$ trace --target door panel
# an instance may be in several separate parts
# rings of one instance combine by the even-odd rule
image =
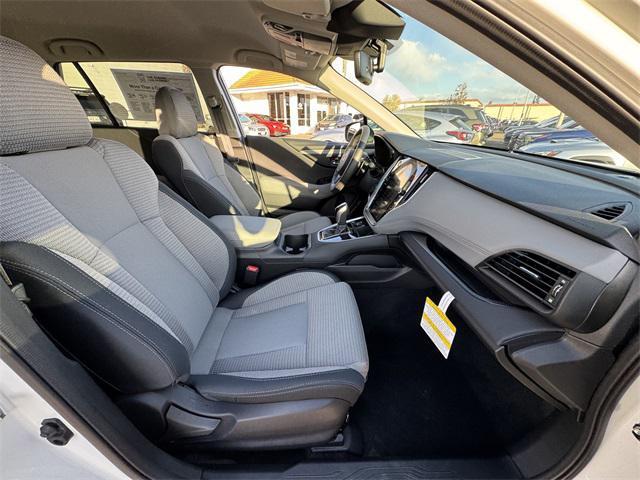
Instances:
[[[258,169],[263,169],[265,174],[270,173],[286,176],[292,179],[312,184],[325,183],[329,182],[335,168],[335,163],[341,152],[341,145],[317,140],[295,138],[277,138],[257,136],[246,136],[246,143],[249,148],[254,163]]]
[[[283,213],[299,210],[319,210],[323,202],[333,196],[330,190],[330,181],[341,153],[342,145],[330,142],[296,138],[277,138],[253,136],[247,136],[245,140],[251,156],[266,208],[271,212]]]
[[[301,154],[311,158],[318,164],[331,169],[332,175],[346,144],[346,142],[341,143],[297,138],[282,138],[281,141]]]

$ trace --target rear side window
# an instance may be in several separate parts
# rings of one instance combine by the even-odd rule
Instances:
[[[464,118],[471,118],[466,113],[464,110],[456,108],[450,108],[448,113],[451,114],[460,116]]]
[[[112,121],[100,100],[73,64],[69,63],[61,64],[61,74],[65,81],[80,103],[85,111],[90,122],[95,125],[112,125]]]
[[[450,120],[451,123],[456,126],[460,130],[465,131],[472,132],[472,130],[461,117],[457,117]]]
[[[84,107],[90,121],[95,124],[105,124],[101,116],[95,114],[95,103],[100,104],[97,95],[101,97],[104,103],[116,119],[120,126],[138,128],[158,128],[155,112],[155,95],[158,89],[164,86],[172,86],[181,90],[190,102],[195,112],[199,131],[208,131],[212,123],[205,101],[189,68],[183,64],[171,63],[129,62],[82,62],[78,64],[81,72],[72,64],[67,63],[61,64],[61,71],[64,79]],[[96,102],[82,98],[87,92],[78,90],[83,88],[92,93],[92,89],[82,77],[82,71],[94,86],[93,96]]]
[[[441,122],[436,120],[425,118],[425,122],[427,127],[427,130],[432,130],[441,125]]]

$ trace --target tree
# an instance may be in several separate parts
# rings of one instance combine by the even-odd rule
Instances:
[[[399,95],[397,94],[393,94],[391,95],[386,95],[383,99],[383,105],[390,111],[395,111],[399,108],[401,103],[401,99]]]
[[[448,99],[448,102],[455,104],[464,104],[468,97],[467,84],[464,82],[458,85]]]

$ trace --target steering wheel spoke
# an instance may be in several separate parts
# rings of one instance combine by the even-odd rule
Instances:
[[[365,148],[371,134],[371,129],[367,125],[363,125],[358,132],[356,132],[349,142],[336,168],[332,178],[331,186],[331,190],[335,192],[340,191],[348,184],[351,179],[361,168],[362,164],[366,157],[365,152]]]

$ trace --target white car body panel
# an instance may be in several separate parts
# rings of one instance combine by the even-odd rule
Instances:
[[[581,472],[576,476],[576,480],[640,479],[640,442],[632,435],[632,426],[640,422],[640,376],[630,386],[618,403],[610,418],[601,443],[594,456]]]
[[[0,478],[8,479],[38,480],[56,478],[69,480],[79,478],[87,480],[121,480],[129,478],[109,460],[81,434],[71,426],[70,422],[55,410],[4,362],[0,360],[0,408],[5,416],[0,419]],[[48,418],[59,418],[74,434],[66,446],[55,446],[40,436],[41,421]]]

